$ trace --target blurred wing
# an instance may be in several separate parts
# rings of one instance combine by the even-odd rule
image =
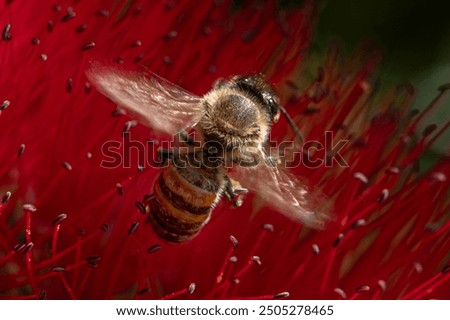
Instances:
[[[240,182],[241,185],[263,198],[267,205],[293,220],[300,222],[314,229],[323,229],[329,217],[329,207],[327,199],[318,190],[310,191],[305,184],[292,173],[276,164],[266,163],[266,161],[261,161],[256,167],[246,167],[235,165],[228,175],[232,178]],[[265,159],[266,157],[261,150],[260,159]]]
[[[201,102],[201,98],[186,91],[164,79],[154,74],[146,75],[143,73],[128,71],[117,68],[102,65],[96,63],[88,70],[87,75],[90,81],[96,86],[98,90],[127,111],[130,115],[138,120],[142,124],[157,131],[173,135],[183,128],[188,128],[192,127],[200,120],[203,115],[204,109]]]

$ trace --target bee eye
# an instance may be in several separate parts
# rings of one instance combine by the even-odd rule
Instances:
[[[273,97],[271,97],[267,99],[267,100],[270,110],[270,115],[271,113],[272,120],[274,123],[278,121],[279,119],[280,114],[279,113],[278,103],[275,101]]]

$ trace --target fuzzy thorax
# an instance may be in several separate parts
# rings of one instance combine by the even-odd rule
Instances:
[[[218,148],[224,151],[247,146],[259,147],[266,141],[270,130],[270,121],[268,115],[259,105],[258,101],[253,97],[242,92],[226,88],[220,88],[222,89],[212,90],[203,97],[203,102],[205,106],[205,114],[199,124],[203,131],[205,142],[216,143]]]

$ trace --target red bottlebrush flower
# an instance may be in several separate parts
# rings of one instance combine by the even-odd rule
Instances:
[[[449,125],[428,127],[417,136],[429,113],[441,103],[447,88],[443,87],[437,98],[421,114],[408,110],[413,93],[409,86],[400,87],[380,102],[372,105],[373,71],[380,57],[364,46],[343,64],[336,49],[331,50],[317,77],[307,89],[301,91],[292,79],[308,45],[316,17],[315,5],[307,1],[298,10],[283,12],[271,1],[234,7],[230,1],[205,2],[193,6],[181,1],[160,1],[156,3],[122,1],[111,7],[110,1],[60,1],[59,5],[31,4],[15,0],[1,3],[0,25],[2,29],[0,93],[0,190],[3,197],[0,203],[0,297],[5,298],[139,299],[172,298],[280,298],[311,299],[397,299],[449,298],[449,187],[450,163],[446,157],[425,173],[418,170],[417,163],[421,156]],[[179,245],[169,244],[157,237],[148,223],[142,200],[150,192],[158,170],[131,159],[132,167],[109,169],[100,166],[102,145],[108,141],[121,141],[124,130],[133,132],[133,139],[144,142],[149,138],[148,129],[133,122],[91,86],[84,73],[93,59],[118,64],[131,69],[141,65],[198,95],[206,93],[216,79],[236,74],[263,72],[276,87],[286,107],[307,141],[320,142],[330,150],[310,147],[308,161],[291,170],[314,188],[322,190],[333,203],[333,220],[323,232],[310,230],[261,205],[254,195],[247,196],[241,208],[234,209],[224,201],[214,210],[212,220],[195,239]],[[281,119],[272,131],[272,139],[283,141],[294,136]],[[319,159],[327,160],[322,165],[312,168]],[[334,143],[324,141],[332,136]]]

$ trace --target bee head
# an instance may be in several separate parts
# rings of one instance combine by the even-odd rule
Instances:
[[[219,80],[215,83],[214,88],[220,88],[225,87],[236,88],[241,91],[255,98],[260,104],[269,117],[271,123],[276,123],[279,119],[280,116],[279,99],[276,95],[272,87],[264,80],[263,76],[258,74],[258,75],[249,76],[241,75],[233,77],[230,81],[224,80]]]

